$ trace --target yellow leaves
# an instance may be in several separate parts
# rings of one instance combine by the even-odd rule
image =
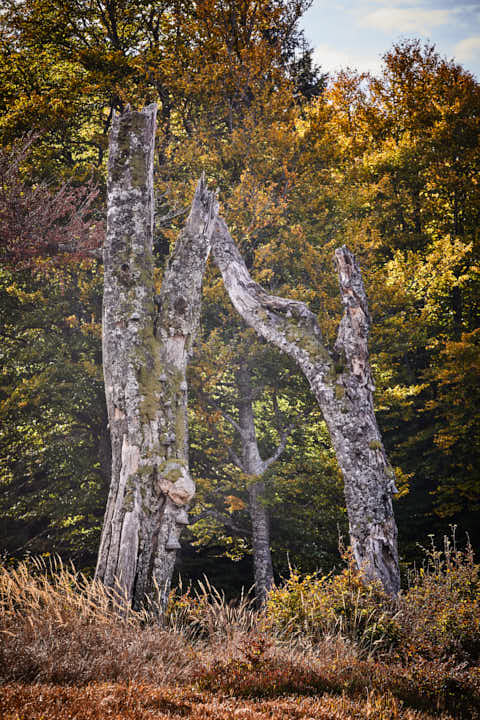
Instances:
[[[154,291],[156,295],[160,294],[161,290],[162,283],[163,277],[163,269],[155,267],[154,270]]]
[[[428,387],[428,384],[422,383],[423,384],[401,385],[397,384],[386,388],[383,391],[379,402],[378,409],[383,411],[395,408],[401,408],[404,410],[414,405],[415,397],[419,395],[424,389]]]
[[[65,105],[63,100],[59,98],[53,98],[50,102],[50,106],[53,111],[57,114],[61,114],[63,113],[65,109]]]
[[[20,285],[12,284],[4,288],[8,295],[17,299],[22,303],[35,304],[45,304],[45,298],[41,291],[41,290],[31,292],[25,291]]]
[[[407,473],[402,470],[399,466],[393,468],[395,476],[395,484],[397,488],[398,492],[395,496],[396,499],[406,496],[410,491],[410,486],[411,482],[414,478],[414,473]]]
[[[94,338],[101,339],[102,333],[102,327],[101,322],[97,321],[92,313],[90,322],[83,321],[80,326],[80,331],[83,335],[92,337]]]
[[[71,328],[76,327],[80,324],[79,323],[78,318],[74,315],[72,315],[65,318],[65,322],[67,326]]]

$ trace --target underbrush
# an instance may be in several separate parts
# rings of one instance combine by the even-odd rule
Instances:
[[[308,708],[316,697],[318,714],[286,714],[290,717],[356,717],[351,708],[364,708],[358,717],[393,718],[446,717],[480,719],[480,570],[469,547],[463,552],[447,543],[441,552],[432,547],[426,554],[425,566],[411,573],[408,588],[393,602],[376,584],[364,584],[351,563],[338,576],[301,576],[294,571],[282,587],[272,589],[265,610],[257,612],[250,597],[244,596],[236,603],[227,603],[223,595],[205,581],[194,590],[174,592],[162,627],[145,612],[122,612],[102,586],[59,564],[49,569],[38,562],[20,564],[15,568],[0,567],[0,678],[10,699],[28,695],[27,682],[85,689],[86,697],[104,682],[134,688],[183,688],[171,691],[175,697],[201,698],[188,717],[233,717],[205,709],[213,695],[228,707],[243,698],[246,717],[278,717],[267,712],[269,702],[286,702],[285,697],[296,697],[298,707]],[[143,717],[136,706],[117,717]],[[351,710],[342,715],[341,702]],[[327,714],[328,703],[337,710]],[[377,708],[368,716],[366,707]]]
[[[352,642],[362,656],[381,658],[385,656],[406,662],[419,658],[472,666],[478,664],[480,657],[480,565],[476,563],[470,545],[464,550],[459,549],[446,537],[442,551],[433,546],[425,551],[424,565],[409,572],[408,588],[394,600],[384,594],[379,584],[363,582],[351,558],[347,555],[347,566],[339,575],[307,575],[302,577],[294,571],[283,585],[270,593],[266,610],[266,628],[285,638],[308,638],[313,641],[329,636],[340,635]]]
[[[262,700],[227,697],[220,698],[207,692],[167,687],[117,684],[94,684],[84,687],[7,685],[0,688],[0,707],[3,711],[2,720],[64,720],[68,718],[80,718],[84,720],[104,720],[109,717],[118,720],[144,720],[149,717],[158,720],[171,720],[175,718],[187,718],[194,720],[300,720],[431,720],[434,716],[405,708],[391,695],[372,692],[363,698],[353,700],[345,696],[297,697],[283,697],[272,700]],[[446,720],[452,720],[450,715],[441,715]]]

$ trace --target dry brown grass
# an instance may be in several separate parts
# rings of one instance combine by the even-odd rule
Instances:
[[[426,718],[480,718],[480,669],[475,661],[459,663],[455,656],[445,656],[446,647],[465,656],[472,643],[470,608],[466,604],[460,625],[447,616],[447,630],[439,626],[430,603],[424,614],[434,631],[415,631],[421,642],[398,647],[394,654],[365,654],[364,628],[358,642],[339,633],[319,636],[297,633],[292,638],[266,631],[265,616],[254,611],[248,597],[232,606],[213,588],[205,584],[197,593],[179,594],[164,628],[152,622],[147,613],[122,612],[103,587],[59,563],[50,568],[38,562],[0,568],[0,683],[0,720],[84,720],[182,717],[200,718],[339,718],[374,718],[378,720]],[[417,607],[412,605],[410,621],[420,623],[421,599],[430,600],[442,582],[440,576],[414,588]],[[456,579],[452,598],[459,599]],[[446,632],[452,634],[453,644],[446,642]],[[447,575],[452,586],[453,565]],[[463,583],[464,569],[457,575]],[[349,607],[343,600],[340,609]]]
[[[3,712],[2,720],[76,720],[170,720],[174,718],[189,718],[193,720],[314,720],[431,720],[434,716],[403,708],[393,696],[386,694],[370,693],[363,698],[354,701],[345,696],[300,697],[285,697],[262,701],[220,696],[178,687],[160,687],[150,685],[92,684],[82,688],[45,685],[39,686],[13,684],[0,687],[0,708]],[[452,716],[445,714],[440,717],[444,720],[450,720]]]
[[[0,678],[4,681],[40,682],[84,684],[94,682],[115,680],[168,683],[181,681],[190,677],[194,654],[191,647],[181,634],[146,623],[145,613],[119,613],[118,603],[109,596],[102,585],[88,580],[81,574],[58,563],[53,567],[47,568],[39,562],[20,564],[14,569],[0,568],[0,630],[3,638],[0,647]]]

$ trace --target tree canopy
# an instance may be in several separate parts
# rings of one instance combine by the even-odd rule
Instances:
[[[478,210],[479,204],[480,86],[472,74],[428,45],[408,39],[386,51],[378,77],[346,70],[328,79],[315,64],[297,23],[309,3],[301,0],[225,2],[206,0],[197,3],[117,0],[78,3],[71,0],[4,2],[0,17],[0,115],[1,355],[0,416],[2,550],[10,555],[57,552],[91,568],[98,545],[110,463],[101,363],[101,263],[97,250],[103,231],[107,138],[114,109],[159,102],[155,181],[157,220],[154,235],[156,289],[161,292],[164,258],[173,246],[201,171],[218,187],[222,210],[254,280],[273,294],[305,301],[318,317],[324,337],[332,339],[342,312],[331,258],[334,247],[347,243],[362,266],[372,318],[371,357],[376,389],[376,407],[399,491],[396,501],[402,559],[416,557],[416,543],[454,523],[478,544],[480,399]],[[234,379],[239,357],[246,357],[252,373],[254,416],[261,451],[269,455],[280,440],[279,416],[294,427],[281,457],[268,469],[264,502],[271,516],[273,560],[277,574],[286,572],[290,563],[303,569],[330,568],[338,561],[337,538],[347,527],[339,473],[323,420],[295,366],[255,336],[233,312],[214,266],[206,274],[200,333],[189,372],[191,461],[199,489],[179,571],[194,578],[205,570],[228,588],[250,583],[251,531],[247,512],[248,478],[231,461],[239,440],[225,413],[238,420],[238,389]],[[233,582],[229,568],[233,561],[239,571]]]

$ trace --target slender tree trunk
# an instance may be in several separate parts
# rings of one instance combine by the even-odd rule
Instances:
[[[397,546],[397,531],[393,513],[392,494],[396,492],[393,471],[387,460],[373,408],[373,384],[369,365],[367,344],[370,320],[360,270],[353,255],[344,246],[335,252],[341,296],[345,307],[334,349],[325,347],[316,318],[303,303],[269,295],[257,284],[253,282],[223,220],[219,218],[216,224],[213,241],[214,256],[233,304],[242,317],[260,335],[293,358],[305,375],[319,404],[328,427],[344,481],[351,542],[358,566],[367,579],[379,579],[388,593],[395,594],[399,589],[399,572]]]
[[[270,546],[270,528],[269,515],[265,503],[265,484],[262,477],[266,469],[266,464],[260,456],[255,428],[252,398],[252,387],[250,371],[246,364],[242,364],[237,373],[237,385],[240,397],[238,403],[241,446],[241,465],[244,472],[251,477],[248,486],[248,505],[252,531],[252,537],[255,589],[257,600],[260,605],[264,603],[266,596],[273,583],[273,571]]]
[[[157,106],[151,105],[140,112],[128,110],[114,116],[109,145],[107,234],[104,251],[103,360],[108,414],[112,446],[112,475],[95,576],[107,586],[120,590],[127,604],[139,608],[158,586],[161,605],[166,603],[182,525],[188,523],[186,509],[195,491],[188,464],[187,398],[186,365],[199,318],[202,282],[216,210],[216,200],[200,180],[187,223],[177,242],[163,279],[160,299],[155,298],[152,248],[153,234],[153,162]]]

